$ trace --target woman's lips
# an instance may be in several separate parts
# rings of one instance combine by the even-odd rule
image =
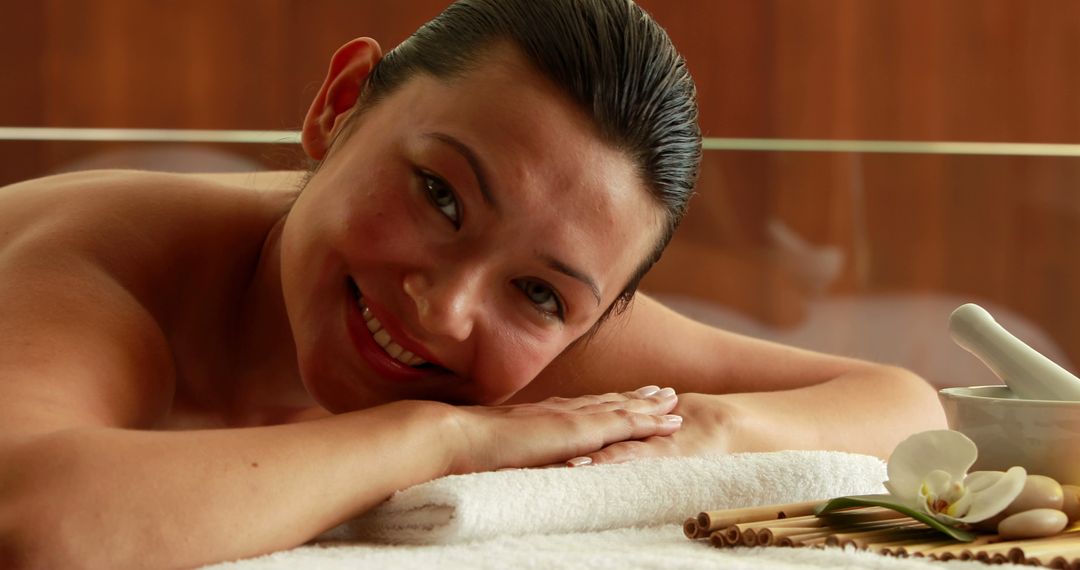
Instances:
[[[379,375],[393,380],[410,381],[418,380],[430,376],[433,371],[429,368],[419,368],[408,366],[393,358],[376,342],[368,328],[357,300],[358,291],[350,281],[350,285],[346,290],[346,308],[345,315],[346,325],[351,341],[359,354]],[[426,359],[426,354],[418,353],[420,357]]]

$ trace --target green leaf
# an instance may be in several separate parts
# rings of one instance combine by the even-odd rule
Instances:
[[[926,524],[932,528],[962,542],[971,542],[976,538],[976,534],[965,530],[949,526],[925,513],[913,509],[906,505],[895,502],[891,495],[865,495],[842,497],[833,499],[815,509],[815,514],[819,516],[845,508],[874,506],[886,508],[901,513]]]

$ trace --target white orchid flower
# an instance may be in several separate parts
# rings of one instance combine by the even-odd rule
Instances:
[[[988,519],[1004,510],[1021,493],[1026,481],[1026,470],[1021,466],[1012,467],[1006,472],[993,471],[967,472],[977,458],[977,448],[971,440],[959,432],[948,430],[934,430],[912,435],[897,446],[888,461],[887,471],[889,479],[884,484],[890,494],[901,502],[948,525],[977,522]]]

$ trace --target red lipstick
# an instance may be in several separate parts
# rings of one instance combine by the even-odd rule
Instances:
[[[406,365],[391,357],[374,339],[366,324],[358,300],[359,291],[350,279],[346,297],[345,323],[352,343],[363,360],[381,376],[392,380],[405,381],[413,381],[432,376],[432,368],[419,368]],[[407,336],[396,330],[392,323],[383,320],[378,313],[382,313],[366,304],[397,344],[437,367],[437,362],[432,361],[426,351],[410,342]]]

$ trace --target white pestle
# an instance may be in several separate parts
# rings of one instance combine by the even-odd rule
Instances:
[[[994,320],[990,313],[978,305],[970,303],[960,306],[949,317],[949,330],[954,341],[977,357],[1003,381],[1018,398],[1026,399],[1069,401],[1080,401],[1080,379],[1015,337]]]

